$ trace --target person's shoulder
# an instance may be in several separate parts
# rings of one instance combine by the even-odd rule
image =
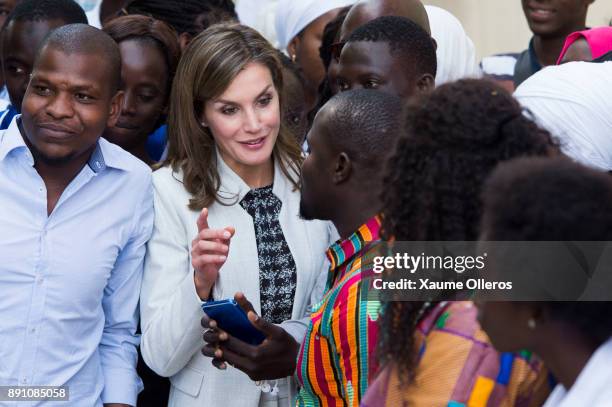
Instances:
[[[145,163],[120,147],[110,142],[101,137],[98,142],[102,152],[102,155],[106,165],[123,171],[132,176],[142,179],[151,180],[151,168]]]
[[[453,302],[441,303],[431,310],[420,325],[420,329],[426,336],[438,333],[449,334],[486,345],[490,344],[488,337],[481,328],[477,318],[477,307],[470,301],[451,301]]]

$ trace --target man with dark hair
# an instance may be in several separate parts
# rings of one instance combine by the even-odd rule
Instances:
[[[437,65],[435,46],[431,36],[417,24],[403,17],[387,16],[375,19],[358,28],[349,36],[348,40],[341,53],[336,78],[337,90],[342,91],[359,88],[370,89],[376,89],[397,95],[402,98],[407,98],[415,94],[428,92],[434,88]]]
[[[372,265],[367,261],[362,261],[372,242],[379,240],[381,203],[379,199],[383,185],[382,175],[386,157],[393,149],[400,130],[402,104],[399,98],[385,93],[362,89],[341,93],[332,98],[317,114],[308,136],[311,151],[303,164],[300,212],[305,219],[331,220],[342,238],[326,251],[331,264],[324,299],[312,313],[305,338],[300,349],[295,340],[281,328],[257,317],[244,295],[237,294],[236,299],[248,313],[250,321],[268,337],[260,346],[251,346],[217,329],[209,329],[203,337],[208,343],[203,350],[204,354],[214,358],[212,363],[223,368],[226,362],[248,374],[252,380],[276,379],[296,373],[301,389],[297,399],[297,405],[339,405],[358,406],[360,401],[376,371],[376,364],[368,357],[375,353],[379,302],[372,296],[366,304],[365,295],[371,289]],[[204,327],[215,327],[217,323],[204,319]]]
[[[534,35],[530,41],[528,49],[520,53],[502,54],[484,58],[480,64],[484,75],[499,82],[511,92],[528,78],[546,66],[555,65],[563,48],[566,39],[569,34],[586,29],[586,19],[589,6],[596,0],[521,0],[524,13],[530,29]]]
[[[60,27],[52,32],[41,45],[23,101],[21,115],[17,115],[8,129],[0,133],[0,204],[3,209],[0,213],[0,288],[3,294],[0,298],[1,348],[12,350],[1,355],[3,367],[0,386],[63,386],[68,393],[64,399],[74,406],[134,406],[141,383],[136,372],[138,338],[136,334],[138,302],[146,243],[151,233],[153,219],[151,173],[146,165],[128,153],[100,137],[106,127],[114,125],[120,113],[123,95],[119,90],[120,54],[117,45],[106,33],[87,25],[77,24]]]
[[[36,53],[41,42],[49,32],[58,27],[68,24],[87,24],[87,19],[85,13],[77,3],[72,0],[25,0],[20,2],[9,16],[2,31],[0,50],[0,57],[3,75],[11,104],[5,112],[0,113],[0,130],[8,128],[14,116],[21,112],[21,105],[29,80]]]

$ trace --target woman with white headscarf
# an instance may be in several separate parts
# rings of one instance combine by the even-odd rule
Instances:
[[[321,45],[321,37],[326,24],[335,18],[341,8],[353,4],[356,0],[280,0],[277,7],[275,24],[278,43],[280,49],[287,52],[291,59],[299,65],[303,72],[306,84],[305,92],[306,104],[309,110],[316,104],[318,87],[324,78],[325,74],[323,63],[319,55],[319,49]]]
[[[481,76],[481,73],[477,63],[475,47],[472,41],[467,34],[459,20],[451,13],[441,8],[427,5],[425,7],[429,20],[432,37],[436,40],[437,46],[437,53],[438,67],[436,77],[436,86],[464,78],[477,78]]]
[[[562,65],[547,67],[526,80],[516,91],[514,95],[540,125],[548,130],[560,142],[563,152],[578,162],[588,166],[612,172],[612,79],[612,62],[597,63],[583,62],[573,62]]]

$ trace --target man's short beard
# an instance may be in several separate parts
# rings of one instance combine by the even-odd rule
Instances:
[[[50,157],[41,152],[33,143],[30,143],[30,149],[35,162],[39,161],[45,165],[51,167],[59,167],[64,165],[68,163],[75,157],[75,153],[73,152],[61,157]]]

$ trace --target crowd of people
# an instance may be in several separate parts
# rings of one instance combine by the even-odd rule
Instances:
[[[0,206],[0,387],[0,405],[89,406],[302,406],[537,407],[612,406],[612,302],[493,301],[448,297],[408,302],[376,295],[370,254],[378,242],[612,241],[612,27],[586,27],[590,0],[521,0],[533,37],[524,53],[494,55],[477,62],[475,46],[457,18],[444,9],[413,0],[195,0],[0,0]],[[203,306],[232,298],[265,339],[257,344],[242,340],[204,312]],[[28,391],[45,387],[68,390],[63,400]]]

